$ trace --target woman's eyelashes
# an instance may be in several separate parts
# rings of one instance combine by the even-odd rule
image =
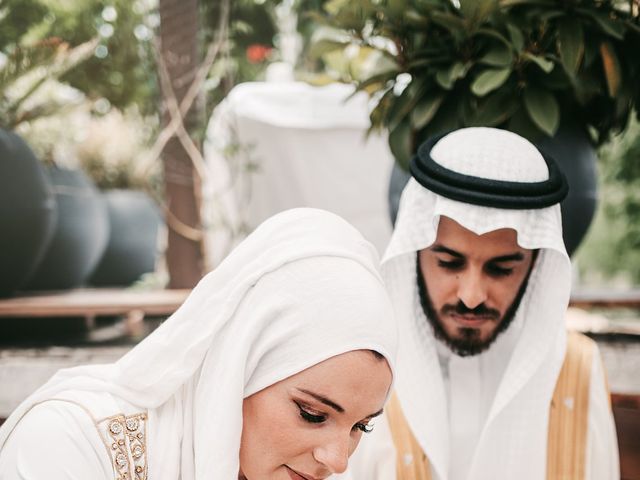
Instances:
[[[302,419],[310,423],[321,423],[325,421],[327,417],[327,415],[309,408],[298,402],[294,402],[297,406],[299,410],[299,413]]]
[[[328,417],[326,414],[319,412],[297,401],[294,401],[299,411],[299,416],[305,421],[309,423],[316,424],[322,423],[326,421]],[[358,430],[364,433],[369,433],[373,431],[374,425],[368,422],[360,422],[355,424],[352,428],[353,432],[354,431]]]
[[[373,431],[374,427],[374,425],[370,423],[366,422],[366,423],[362,422],[354,425],[353,429],[356,430],[356,429],[361,431],[364,433],[369,433]]]

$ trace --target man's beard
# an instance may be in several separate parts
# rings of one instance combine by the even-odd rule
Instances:
[[[534,251],[531,265],[513,301],[501,319],[499,310],[489,308],[483,303],[470,310],[460,299],[455,306],[445,305],[442,309],[442,313],[456,313],[462,315],[468,314],[487,317],[490,322],[498,323],[488,339],[481,339],[481,332],[479,328],[465,327],[457,328],[458,337],[451,337],[444,328],[441,320],[432,303],[420,268],[419,255],[416,255],[417,259],[416,275],[420,302],[427,319],[433,328],[434,336],[445,344],[456,354],[463,357],[476,355],[485,351],[494,343],[498,336],[508,328],[513,321],[527,287],[530,275],[537,256],[537,251]]]

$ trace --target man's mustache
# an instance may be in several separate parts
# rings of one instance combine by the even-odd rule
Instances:
[[[444,305],[441,310],[443,314],[449,314],[453,313],[461,315],[470,315],[483,317],[498,320],[500,317],[500,311],[488,307],[483,303],[472,309],[468,308],[461,300],[455,305]]]

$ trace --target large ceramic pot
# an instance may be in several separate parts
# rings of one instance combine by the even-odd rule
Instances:
[[[160,214],[156,205],[145,192],[129,190],[114,190],[103,193],[106,202],[110,225],[110,235],[108,244],[103,256],[90,279],[90,283],[97,286],[126,286],[136,281],[145,273],[154,272],[157,254],[157,242],[159,229],[162,223]]]
[[[597,174],[596,165],[597,157],[594,149],[589,141],[586,133],[578,127],[568,126],[562,126],[553,138],[545,139],[538,143],[539,148],[554,158],[567,178],[569,186],[569,193],[561,205],[564,242],[569,256],[573,254],[586,234],[594,216],[597,204]]]
[[[58,220],[52,241],[44,257],[26,286],[26,290],[57,290],[78,287],[84,284],[96,266],[106,247],[109,235],[109,225],[106,206],[98,190],[85,174],[78,170],[71,170],[52,167],[47,171],[53,188],[58,209]]]
[[[593,218],[596,209],[597,195],[596,154],[585,133],[577,127],[562,126],[554,137],[538,142],[538,147],[554,158],[567,178],[569,185],[569,193],[567,197],[561,204],[564,242],[568,253],[572,255],[584,237]],[[396,163],[393,168],[390,180],[388,196],[391,221],[395,224],[401,193],[410,177],[409,173],[404,170]]]
[[[23,286],[36,267],[48,246],[54,231],[57,211],[54,196],[40,163],[26,143],[14,133],[0,129],[0,296],[6,296]]]

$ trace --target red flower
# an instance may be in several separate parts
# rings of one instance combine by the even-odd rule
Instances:
[[[259,63],[265,61],[271,52],[272,48],[268,46],[261,44],[251,44],[246,50],[246,57],[249,62],[254,64]]]

